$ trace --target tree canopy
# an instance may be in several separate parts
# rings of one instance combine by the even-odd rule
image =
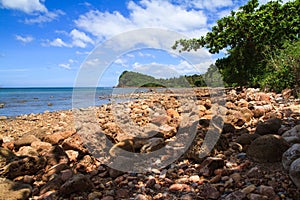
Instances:
[[[218,20],[212,30],[205,35],[199,38],[189,39],[183,39],[176,41],[173,47],[175,49],[180,48],[180,51],[186,51],[197,50],[202,47],[207,48],[211,54],[219,53],[222,50],[227,50],[227,55],[217,60],[216,65],[222,75],[224,80],[228,85],[261,86],[262,79],[265,78],[265,74],[271,72],[267,68],[268,59],[270,58],[267,54],[271,54],[279,49],[283,49],[286,43],[295,43],[299,40],[300,24],[300,0],[291,1],[284,4],[279,1],[271,1],[259,7],[258,0],[251,0],[245,5],[240,7],[236,12],[232,11],[230,15]]]

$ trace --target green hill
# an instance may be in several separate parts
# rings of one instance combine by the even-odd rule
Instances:
[[[120,75],[117,87],[196,87],[194,86],[199,87],[206,86],[206,85],[202,76],[203,75],[199,75],[195,74],[190,76],[185,76],[175,77],[167,79],[157,79],[151,76],[136,72],[129,71],[125,71]]]

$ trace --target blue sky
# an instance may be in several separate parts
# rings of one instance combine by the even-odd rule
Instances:
[[[84,67],[92,64],[96,65],[88,71],[89,75],[83,78],[87,79],[93,74],[98,86],[116,86],[118,76],[125,70],[130,70],[144,73],[164,78],[185,74],[203,73],[208,66],[213,63],[218,56],[210,54],[204,49],[189,54],[185,53],[172,52],[166,47],[182,36],[187,38],[198,37],[206,34],[219,18],[225,16],[247,2],[247,0],[145,0],[138,1],[132,0],[123,1],[119,0],[74,0],[70,1],[52,0],[0,0],[0,87],[57,87],[74,86],[81,75]],[[101,74],[92,73],[97,68],[101,68]],[[101,56],[95,55],[101,50],[107,51]],[[113,54],[110,60],[105,60],[104,55],[108,57]],[[86,84],[95,84],[94,80]],[[261,0],[260,2],[265,4],[266,0]],[[120,47],[117,51],[112,49]],[[159,35],[158,39],[155,34]]]

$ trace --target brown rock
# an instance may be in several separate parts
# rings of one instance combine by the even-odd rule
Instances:
[[[39,152],[41,152],[46,151],[52,147],[52,144],[51,144],[47,142],[37,141],[35,141],[31,143],[31,147],[32,147],[38,151]]]
[[[189,192],[191,189],[189,185],[185,184],[175,183],[176,184],[172,184],[169,188],[170,191],[185,191]]]
[[[269,199],[274,199],[276,196],[276,194],[273,187],[269,186],[262,185],[258,188],[260,189],[258,190],[261,195],[269,197],[267,198]]]
[[[179,117],[181,116],[179,114],[176,110],[172,109],[167,109],[167,111],[166,111],[168,116],[172,118]]]
[[[106,196],[101,199],[102,200],[114,200],[114,197],[110,196]]]
[[[272,118],[268,120],[267,121],[258,123],[256,129],[255,133],[260,135],[273,134],[278,134],[278,130],[280,129],[282,124],[282,120],[277,118]]]
[[[60,188],[60,192],[65,196],[73,193],[82,192],[86,192],[90,191],[93,187],[93,184],[88,177],[82,174],[77,174],[63,184]]]
[[[270,199],[266,196],[264,196],[259,194],[251,193],[251,195],[250,193],[248,197],[249,199],[250,200],[268,200]]]
[[[0,168],[1,168],[8,164],[14,160],[18,159],[17,158],[17,157],[13,152],[8,149],[0,147]]]
[[[25,135],[23,136],[14,142],[14,146],[17,150],[18,149],[22,146],[30,146],[32,142],[36,141],[40,141],[41,140],[36,137],[37,136],[31,135]]]
[[[245,145],[250,145],[252,142],[253,141],[261,135],[256,134],[252,134],[246,133],[244,134],[243,134],[236,139],[236,142],[244,146]]]
[[[167,124],[170,119],[170,117],[166,115],[158,115],[160,116],[156,116],[152,118],[150,122],[156,125],[160,126],[166,124]]]
[[[118,189],[116,192],[116,198],[119,199],[128,199],[130,197],[129,192],[129,190],[125,189]]]
[[[220,192],[215,188],[217,187],[215,187],[210,184],[203,184],[205,185],[201,185],[199,189],[200,189],[200,194],[199,194],[202,198],[207,199],[218,199],[220,196]]]
[[[227,200],[243,200],[246,196],[244,193],[238,190],[239,191],[235,191],[227,195],[224,199]]]
[[[26,175],[31,175],[36,173],[45,166],[46,162],[45,158],[41,157],[27,157],[14,161],[11,162],[7,165],[6,165],[0,173],[1,174],[11,179],[12,179],[19,176]]]
[[[21,156],[38,156],[38,153],[33,147],[29,146],[24,146],[20,147],[20,148],[18,152],[16,152],[16,155]]]
[[[47,182],[40,190],[40,195],[45,194],[46,192],[54,190],[54,191],[59,190],[59,189],[63,183],[63,182],[60,177],[58,177],[58,176],[54,178]]]
[[[3,178],[0,178],[0,199],[13,199],[24,200],[28,199],[32,191],[32,190],[31,186],[27,184],[23,184],[11,181],[11,180]]]
[[[154,178],[150,178],[146,183],[146,187],[152,188],[156,183],[156,182]]]
[[[72,136],[63,141],[62,146],[64,150],[74,150],[79,151],[83,153],[87,153],[88,151],[83,146],[83,142],[81,138],[78,134],[76,134]]]
[[[47,135],[44,137],[44,141],[50,143],[54,145],[59,143],[63,141],[65,139],[69,137],[70,137],[76,133],[75,129],[70,131],[58,132],[51,134]]]
[[[224,167],[225,163],[223,159],[221,158],[213,157],[209,157],[207,158],[201,163],[201,167],[200,172],[204,174],[202,175],[208,176],[212,175],[216,169],[219,169]]]
[[[65,153],[63,149],[59,146],[54,146],[49,150],[50,151],[46,153],[45,156],[47,160],[48,165],[52,165],[51,166],[61,163],[68,163],[69,161],[67,154]]]
[[[247,150],[247,156],[258,162],[274,162],[281,161],[282,155],[289,147],[289,145],[281,136],[277,135],[272,135],[268,135],[260,136],[251,143]]]

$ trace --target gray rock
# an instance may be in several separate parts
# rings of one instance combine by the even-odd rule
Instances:
[[[238,190],[239,191],[235,191],[227,195],[224,199],[227,200],[243,200],[246,196],[244,193]]]
[[[291,165],[289,171],[289,175],[294,184],[299,188],[300,188],[300,158],[299,158],[295,160],[294,160]]]
[[[32,190],[31,186],[27,184],[23,184],[12,181],[8,179],[2,178],[0,178],[0,199],[14,199],[23,200],[28,199],[32,191]]]
[[[282,124],[282,120],[277,118],[272,118],[270,119],[266,120],[268,121],[258,123],[255,133],[260,135],[273,134],[278,134],[278,130],[280,129]]]
[[[289,143],[291,144],[296,143],[300,143],[300,125],[298,125],[289,130],[284,133],[283,133],[282,137]]]
[[[93,184],[88,177],[82,174],[77,174],[63,184],[60,188],[60,190],[61,194],[65,196],[70,194],[72,193],[81,192],[85,192],[89,191],[93,188]]]
[[[247,152],[247,156],[258,162],[276,162],[281,161],[283,153],[289,148],[289,145],[281,136],[277,135],[272,135],[271,134],[267,135],[261,136],[254,140],[248,148],[246,154]]]
[[[285,151],[282,157],[282,163],[285,170],[289,170],[291,163],[298,158],[300,158],[300,144],[296,144],[292,145],[286,152]]]

